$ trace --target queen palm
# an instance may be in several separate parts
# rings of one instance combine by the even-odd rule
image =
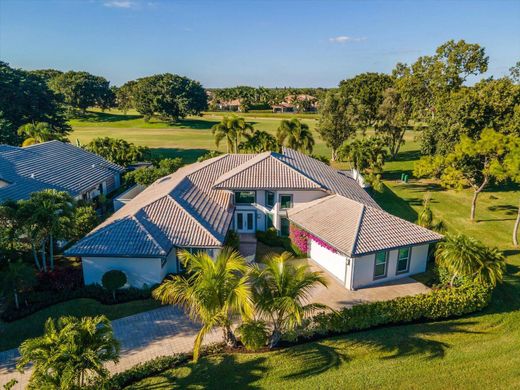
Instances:
[[[258,130],[253,133],[245,135],[246,141],[240,144],[239,148],[247,152],[254,153],[258,153],[270,151],[278,151],[280,148],[275,137],[265,131]]]
[[[244,258],[230,248],[225,248],[217,255],[216,259],[212,259],[206,252],[191,253],[187,251],[181,251],[178,255],[186,270],[186,276],[176,275],[165,281],[153,291],[153,297],[163,303],[181,305],[191,319],[202,324],[202,328],[197,335],[194,343],[193,360],[198,361],[200,348],[204,338],[214,327],[220,327],[223,332],[224,341],[230,346],[236,346],[236,338],[231,328],[233,319],[239,315],[244,319],[252,318],[253,306],[251,296],[251,291],[246,274],[248,268]]]
[[[251,274],[255,304],[260,315],[270,319],[273,330],[271,336],[270,346],[274,347],[278,344],[284,331],[290,330],[301,324],[303,319],[317,310],[328,307],[318,303],[307,303],[310,299],[312,289],[318,285],[327,286],[327,282],[321,272],[312,272],[307,265],[296,266],[290,262],[294,259],[290,253],[285,252],[281,254],[266,257],[263,262],[265,266],[254,265]]]
[[[104,363],[111,361],[118,363],[120,347],[119,342],[114,338],[110,321],[104,316],[78,318],[70,316],[60,318],[56,321],[50,318],[46,321],[43,336],[25,340],[20,346],[19,350],[21,356],[17,363],[17,367],[21,372],[28,364],[33,363],[33,368],[30,381],[30,388],[52,388],[69,389],[81,387],[94,379],[97,383],[109,377],[109,371],[104,367]]]
[[[18,129],[18,135],[26,137],[21,146],[27,146],[48,141],[55,139],[59,139],[59,136],[57,137],[50,124],[45,122],[39,122],[37,123],[29,123],[22,126]]]
[[[226,140],[227,152],[233,151],[234,153],[238,153],[238,146],[242,138],[246,134],[251,133],[255,130],[251,124],[246,122],[243,118],[235,116],[230,116],[222,118],[221,122],[212,127],[212,133],[215,137],[216,146],[218,147],[221,141],[224,139]]]
[[[450,282],[450,286],[453,286],[457,277],[468,277],[478,282],[494,285],[502,280],[505,266],[505,262],[503,254],[496,248],[488,248],[475,239],[461,234],[453,236],[448,236],[445,241],[439,244],[436,251],[436,260],[438,264],[446,268],[452,276]]]
[[[276,136],[279,144],[303,152],[312,153],[315,142],[311,131],[310,130],[308,125],[295,118],[288,120],[282,120],[279,127],[278,127]]]

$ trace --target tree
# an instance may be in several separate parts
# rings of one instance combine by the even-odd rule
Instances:
[[[244,151],[250,153],[260,153],[269,151],[273,151],[277,152],[281,149],[275,137],[265,131],[257,130],[250,134],[246,133],[245,135],[246,141],[241,143],[239,146],[239,150]]]
[[[315,143],[312,133],[310,130],[308,125],[295,118],[288,120],[282,120],[277,130],[276,136],[279,144],[302,152],[311,154]]]
[[[71,230],[70,238],[74,240],[78,240],[82,238],[92,230],[99,222],[99,218],[97,214],[95,209],[90,205],[83,206],[78,206],[74,208],[72,219],[73,223]]]
[[[438,155],[434,157],[426,156],[420,159],[414,166],[414,176],[423,177],[427,176],[440,178],[441,185],[445,187],[460,190],[468,186],[474,189],[471,207],[470,220],[475,221],[477,198],[493,178],[497,179],[501,176],[504,160],[508,153],[507,146],[507,136],[490,129],[482,131],[480,138],[476,141],[466,136],[462,136],[460,143],[455,147],[454,151],[445,156]]]
[[[24,124],[29,123],[45,122],[50,124],[54,130],[64,136],[70,132],[71,128],[67,123],[64,116],[57,97],[49,88],[45,82],[41,77],[22,70],[10,68],[7,63],[0,62],[0,124],[2,131],[0,131],[0,143],[7,143],[11,145],[19,145],[18,138],[17,129]]]
[[[142,161],[150,156],[150,152],[147,147],[137,146],[122,139],[118,139],[106,137],[94,139],[83,148],[102,157],[114,163],[124,166],[128,165],[133,162]]]
[[[388,154],[386,147],[386,142],[382,139],[378,137],[367,137],[369,138],[357,139],[349,143],[344,143],[338,152],[339,158],[343,161],[349,161],[354,169],[365,176],[366,181],[370,183],[376,190],[380,191],[382,187],[381,175],[383,171],[383,167]]]
[[[436,260],[439,265],[446,268],[451,275],[450,285],[453,286],[457,278],[469,278],[475,282],[489,284],[495,286],[497,282],[501,282],[502,280],[505,268],[505,259],[502,253],[496,248],[488,248],[475,239],[461,234],[453,236],[448,236],[445,241],[439,243],[436,252]]]
[[[58,70],[52,69],[41,69],[39,70],[35,70],[27,72],[29,73],[40,77],[47,83],[54,78],[62,74],[63,74],[63,72]]]
[[[212,134],[214,135],[217,148],[223,139],[226,139],[227,153],[231,150],[238,154],[238,147],[241,141],[242,137],[246,134],[255,132],[251,124],[246,122],[244,118],[233,116],[227,116],[222,119],[220,123],[212,126]]]
[[[174,172],[180,168],[183,164],[182,158],[173,158],[171,159],[164,159],[160,160],[157,166],[148,168],[142,168],[131,171],[125,174],[125,181],[128,183],[136,183],[142,185],[147,186],[153,183],[157,180]]]
[[[293,259],[291,253],[285,252],[281,254],[267,257],[263,262],[264,266],[254,265],[251,274],[255,306],[260,315],[270,319],[273,330],[270,339],[270,348],[275,347],[279,342],[283,333],[296,327],[297,325],[301,325],[304,318],[318,309],[323,309],[327,306],[316,303],[304,303],[310,299],[312,289],[319,284],[327,287],[327,283],[321,272],[311,272],[308,265],[296,266],[290,263]]]
[[[49,123],[43,122],[37,123],[29,123],[22,126],[18,129],[18,135],[24,137],[24,142],[23,140],[22,146],[27,146],[52,140],[57,140],[64,141],[64,137],[59,131],[55,131]]]
[[[64,103],[72,110],[78,109],[84,114],[87,108],[97,106],[104,109],[109,107],[113,101],[113,93],[110,89],[109,81],[102,77],[93,75],[86,72],[69,71],[55,76],[49,82],[50,88],[63,97]]]
[[[353,109],[348,100],[341,94],[335,91],[330,91],[327,94],[320,109],[320,115],[317,130],[321,137],[332,150],[331,160],[334,161],[338,158],[337,151],[346,140],[355,135],[356,131],[353,115]]]
[[[115,93],[116,99],[116,104],[117,108],[121,110],[125,115],[129,109],[134,108],[133,95],[133,90],[136,83],[135,81],[129,81],[120,87],[116,89]]]
[[[401,146],[404,142],[404,136],[407,130],[410,128],[409,123],[411,119],[413,108],[411,102],[402,95],[397,89],[389,88],[383,92],[383,99],[377,111],[377,120],[375,124],[376,133],[382,136],[389,148],[391,158],[395,158]]]
[[[348,102],[351,107],[351,111],[352,125],[354,125],[360,130],[365,131],[367,127],[372,126],[375,122],[377,118],[377,112],[379,107],[383,101],[383,92],[392,86],[394,81],[392,76],[386,74],[369,72],[360,74],[353,78],[340,81],[339,90],[344,102]]]
[[[509,68],[510,74],[509,78],[515,83],[518,84],[520,84],[520,61],[517,61],[515,65],[513,67]]]
[[[103,274],[102,280],[102,284],[104,288],[105,288],[112,293],[114,301],[116,301],[116,291],[124,286],[127,282],[127,278],[126,274],[122,271],[118,270],[110,270]]]
[[[144,116],[145,121],[148,121],[152,116],[157,115],[162,119],[170,121],[175,121],[188,115],[197,115],[207,108],[207,97],[204,89],[200,83],[188,78],[168,73],[139,78],[132,86],[132,93],[134,108]]]
[[[17,367],[22,373],[26,366],[32,363],[32,371],[29,386],[33,388],[71,389],[80,388],[92,382],[100,384],[110,376],[109,371],[104,367],[104,363],[111,361],[117,363],[119,359],[120,344],[114,337],[110,322],[105,316],[87,317],[80,318],[68,316],[60,317],[56,322],[52,317],[45,322],[44,332],[42,336],[25,340],[20,346],[19,350],[21,355],[17,363]]]
[[[198,361],[200,347],[206,334],[216,327],[222,328],[225,342],[230,346],[236,346],[236,338],[231,328],[232,320],[237,314],[246,319],[252,318],[253,308],[250,288],[246,274],[247,268],[245,260],[235,251],[225,248],[213,260],[205,251],[192,254],[184,250],[179,253],[179,257],[186,269],[186,276],[176,275],[165,281],[153,291],[152,296],[164,303],[178,305],[184,308],[190,318],[202,324],[202,328],[195,339],[193,355],[193,360]]]
[[[19,301],[18,294],[23,290],[35,284],[36,280],[35,274],[33,269],[25,264],[20,260],[15,262],[10,262],[5,270],[2,270],[0,287],[5,295],[13,294],[15,305],[18,310],[19,308]]]

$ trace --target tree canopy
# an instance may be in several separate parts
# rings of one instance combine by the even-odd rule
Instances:
[[[99,138],[95,138],[84,147],[86,150],[99,155],[107,160],[120,165],[125,166],[133,162],[143,161],[144,160],[150,158],[150,152],[147,147],[137,146],[122,139],[119,139],[107,137]]]

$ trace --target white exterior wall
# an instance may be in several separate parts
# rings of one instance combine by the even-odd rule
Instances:
[[[405,273],[396,274],[398,249],[389,251],[386,277],[375,279],[374,278],[375,254],[371,254],[353,258],[353,289],[365,287],[390,281],[426,271],[429,244],[414,246],[411,249],[411,254],[409,267],[409,271]]]
[[[161,268],[161,258],[125,258],[103,257],[82,257],[82,265],[85,284],[101,284],[103,274],[111,270],[121,270],[127,275],[127,286],[142,288],[145,283],[149,286],[162,282],[166,273],[167,265]]]
[[[334,253],[328,249],[321,246],[313,240],[311,239],[309,243],[310,244],[310,248],[309,252],[310,258],[340,281],[344,285],[346,285],[347,275],[347,257],[339,253]]]

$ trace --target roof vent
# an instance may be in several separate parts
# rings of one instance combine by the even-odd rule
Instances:
[[[35,174],[33,173],[32,172],[30,176],[32,180],[33,179],[35,178]]]
[[[96,166],[96,164],[92,164],[92,168],[95,168]]]

